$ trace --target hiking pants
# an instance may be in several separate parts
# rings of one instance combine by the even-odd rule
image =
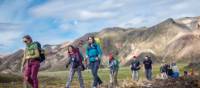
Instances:
[[[139,79],[139,70],[133,70],[132,73],[132,79],[136,81],[140,80]]]
[[[111,82],[114,86],[118,85],[117,77],[118,73],[118,69],[114,70],[116,71],[112,71],[111,69],[110,74],[110,84]]]
[[[38,88],[38,78],[37,77],[40,65],[40,62],[37,60],[27,60],[29,61],[25,64],[24,77],[24,81],[25,83],[29,83],[32,87],[33,88]]]
[[[102,84],[102,82],[98,75],[98,71],[100,63],[100,61],[93,61],[95,62],[90,62],[90,66],[91,72],[93,76],[93,85],[91,86],[96,87],[97,87],[98,84]]]
[[[79,65],[78,68],[72,68],[72,65],[70,68],[68,80],[66,83],[66,88],[70,88],[71,83],[73,79],[75,72],[77,71],[79,83],[80,83],[80,88],[84,88],[84,83],[82,75],[82,71],[81,73],[82,69],[81,65],[80,67]]]
[[[152,80],[152,69],[145,69],[145,75],[147,79],[148,80]]]

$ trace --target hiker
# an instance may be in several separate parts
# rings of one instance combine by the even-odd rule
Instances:
[[[161,75],[161,79],[167,79],[166,69],[166,65],[165,64],[161,64],[160,71]]]
[[[175,64],[177,63],[172,63],[172,70],[173,72],[172,77],[174,78],[178,78],[179,76],[179,69],[177,65]]]
[[[168,78],[171,77],[172,77],[173,73],[173,71],[170,65],[168,64],[166,64],[165,67],[166,67],[166,71]]]
[[[40,63],[41,56],[40,58],[41,53],[39,49],[39,46],[41,49],[41,46],[36,45],[40,43],[33,42],[31,36],[29,35],[27,35],[23,37],[23,41],[26,45],[26,48],[24,52],[24,56],[22,60],[21,71],[22,71],[24,75],[23,74],[24,78],[24,87],[27,88],[29,83],[32,87],[33,88],[38,88],[38,80],[37,76],[39,71]]]
[[[118,75],[119,63],[118,59],[115,57],[117,56],[115,56],[111,53],[110,53],[109,57],[109,61],[110,75],[110,85],[111,83],[114,87],[118,85],[117,76]],[[116,55],[116,54],[115,53],[115,55]]]
[[[66,66],[67,67],[70,65],[69,75],[68,80],[66,84],[66,88],[70,88],[71,83],[75,73],[76,71],[78,75],[78,79],[80,84],[80,88],[84,88],[84,83],[82,75],[82,72],[81,72],[83,68],[82,67],[82,62],[81,58],[79,54],[79,50],[78,52],[77,50],[74,46],[70,45],[68,47],[68,54],[69,60]]]
[[[145,73],[147,80],[151,81],[152,79],[152,62],[151,57],[147,56],[145,56],[145,58],[143,62],[145,71]]]
[[[93,88],[96,88],[102,84],[102,80],[100,79],[98,75],[98,71],[100,64],[102,53],[100,46],[101,45],[96,44],[95,40],[93,36],[91,37],[92,36],[88,37],[88,45],[86,49],[86,57],[89,61],[89,63],[92,75],[93,75],[93,85],[92,83]]]
[[[131,64],[132,78],[133,80],[138,81],[139,79],[139,74],[140,66],[140,62],[135,55],[134,57],[133,55],[133,62],[132,60]]]

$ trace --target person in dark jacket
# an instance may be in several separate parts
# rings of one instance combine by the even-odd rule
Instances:
[[[79,55],[77,50],[74,46],[70,45],[68,47],[68,54],[69,60],[66,66],[67,68],[70,64],[69,77],[68,75],[68,80],[66,84],[66,88],[70,88],[71,83],[74,76],[75,72],[77,72],[80,85],[80,88],[84,88],[84,83],[82,75],[82,71],[81,73],[82,69],[82,64],[80,55]]]
[[[133,80],[138,81],[139,79],[139,73],[140,67],[140,63],[136,56],[133,56],[133,62],[132,60],[131,64],[132,78]]]
[[[147,80],[151,81],[152,79],[152,62],[151,57],[147,56],[145,56],[145,60],[143,61],[145,72],[145,73]]]

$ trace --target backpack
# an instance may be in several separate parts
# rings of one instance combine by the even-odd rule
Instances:
[[[96,37],[95,36],[95,41],[97,45],[99,45],[102,49],[102,43],[103,45],[102,41],[103,42],[100,38]]]
[[[76,48],[76,52],[77,52],[80,59],[81,60],[79,60],[81,64],[84,59],[83,55],[81,54],[79,48]]]
[[[45,53],[44,48],[43,50],[40,43],[36,41],[37,42],[33,42],[37,45],[39,52],[40,58],[39,59],[40,63],[44,61],[45,61],[46,57],[45,58]]]
[[[79,64],[81,65],[82,69],[83,72],[86,68],[82,62],[83,62],[84,58],[79,49],[80,48],[76,48],[76,52],[78,53],[79,59]]]

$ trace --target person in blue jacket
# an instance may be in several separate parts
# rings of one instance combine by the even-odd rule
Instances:
[[[172,70],[173,72],[172,77],[174,78],[178,78],[179,76],[179,71],[180,73],[178,66],[177,67],[176,63],[172,63]]]
[[[90,67],[93,77],[93,82],[92,87],[95,88],[99,87],[102,83],[102,81],[98,75],[98,71],[100,64],[102,53],[102,49],[101,51],[100,45],[99,45],[95,42],[95,38],[93,36],[89,36],[91,37],[88,37],[88,45],[86,49],[86,57],[88,61],[89,59],[89,63]]]

